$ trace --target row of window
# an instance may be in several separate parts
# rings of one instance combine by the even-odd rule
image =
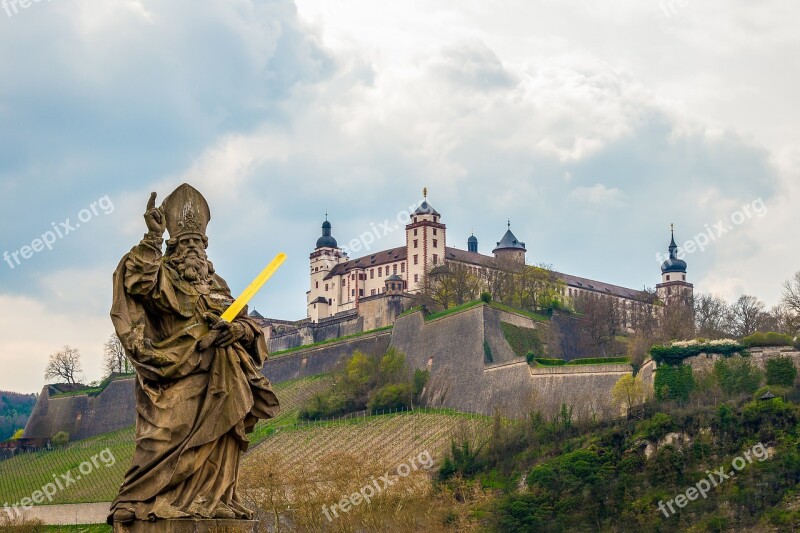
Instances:
[[[413,231],[413,235],[416,236],[418,235],[418,228],[415,228]],[[437,229],[435,228],[434,227],[432,231],[434,236],[437,236]]]
[[[434,248],[438,248],[438,239],[433,239],[432,243],[432,247]],[[418,239],[414,239],[413,242],[413,248],[418,248]]]
[[[438,254],[433,254],[432,257],[432,264],[437,266],[438,262]],[[418,266],[419,262],[419,258],[418,254],[414,254],[413,257],[413,264]]]

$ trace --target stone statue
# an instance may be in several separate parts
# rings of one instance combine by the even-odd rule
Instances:
[[[152,193],[144,216],[148,231],[140,243],[122,258],[114,274],[112,322],[137,373],[135,388],[137,402],[136,447],[133,463],[110,510],[109,524],[168,519],[252,519],[253,512],[244,507],[237,494],[237,480],[240,455],[248,446],[248,436],[258,419],[274,418],[280,406],[269,382],[259,371],[267,357],[266,341],[261,327],[246,315],[246,308],[230,323],[219,318],[234,300],[225,281],[217,275],[205,252],[208,242],[205,232],[210,216],[208,204],[200,193],[185,183],[168,196],[159,208],[155,206],[156,192]],[[162,255],[163,231],[169,231],[166,252]]]

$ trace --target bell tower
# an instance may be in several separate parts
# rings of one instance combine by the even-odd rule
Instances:
[[[440,222],[441,215],[437,212],[427,200],[427,188],[423,188],[424,200],[411,216],[411,222],[406,225],[407,269],[407,284],[408,292],[417,292],[422,288],[425,278],[432,268],[444,264],[446,241],[446,226]]]
[[[661,265],[662,280],[656,287],[658,296],[665,304],[676,303],[681,303],[690,304],[693,299],[693,284],[686,282],[687,270],[687,263],[678,257],[678,247],[674,239],[674,224],[671,224],[671,241],[668,248],[668,257]]]

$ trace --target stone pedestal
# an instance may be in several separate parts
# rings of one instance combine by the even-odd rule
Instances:
[[[216,519],[195,520],[191,519],[171,519],[173,520],[143,521],[138,520],[131,522],[114,524],[114,533],[258,533],[258,521],[250,520]]]

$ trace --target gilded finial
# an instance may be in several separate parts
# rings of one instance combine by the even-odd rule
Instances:
[[[427,187],[424,187],[423,190],[423,195],[426,200],[427,198]]]

